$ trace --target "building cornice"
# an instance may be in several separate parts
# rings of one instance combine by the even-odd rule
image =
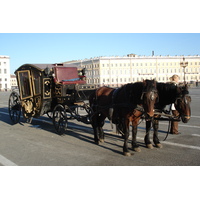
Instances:
[[[137,60],[154,59],[183,59],[183,57],[186,59],[200,59],[200,55],[192,55],[194,56],[189,55],[185,56],[186,55],[181,55],[177,56],[179,55],[173,56],[168,55],[166,56],[140,56],[137,55],[133,56],[104,56],[91,58],[89,59],[77,60],[67,61],[63,63],[74,63],[87,62],[92,61],[109,60]]]

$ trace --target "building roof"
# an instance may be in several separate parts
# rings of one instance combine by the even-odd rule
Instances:
[[[11,58],[8,56],[4,55],[0,55],[0,58]]]

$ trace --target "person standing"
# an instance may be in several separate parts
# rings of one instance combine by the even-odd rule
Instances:
[[[171,124],[171,131],[170,129],[171,134],[175,134],[176,135],[180,134],[180,132],[178,132],[178,121],[172,121]],[[169,79],[171,79],[171,83],[175,84],[173,85],[178,85],[179,81],[179,76],[175,74],[176,75],[174,75]],[[176,109],[174,104],[174,102],[171,106],[172,113],[174,117],[176,117],[180,114],[179,113]]]

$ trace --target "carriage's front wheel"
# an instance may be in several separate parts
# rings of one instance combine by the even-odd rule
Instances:
[[[14,124],[18,123],[20,119],[21,113],[21,107],[20,98],[18,94],[18,93],[13,91],[10,95],[9,99],[8,108],[10,118],[13,123]]]
[[[67,122],[66,111],[64,107],[61,105],[59,104],[54,108],[53,113],[53,123],[56,131],[59,135],[64,134],[65,130],[66,132],[67,126]]]

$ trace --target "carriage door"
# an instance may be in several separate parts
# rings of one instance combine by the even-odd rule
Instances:
[[[34,111],[33,106],[33,92],[31,79],[30,72],[29,70],[25,70],[23,71],[18,71],[17,74],[18,81],[19,87],[20,95],[22,110],[23,114],[25,118],[29,118],[33,116]]]
[[[30,76],[30,72],[29,70],[26,70],[22,71],[18,71],[17,73],[19,85],[20,94],[21,100],[23,100],[28,99],[33,97],[33,94],[31,81]]]

